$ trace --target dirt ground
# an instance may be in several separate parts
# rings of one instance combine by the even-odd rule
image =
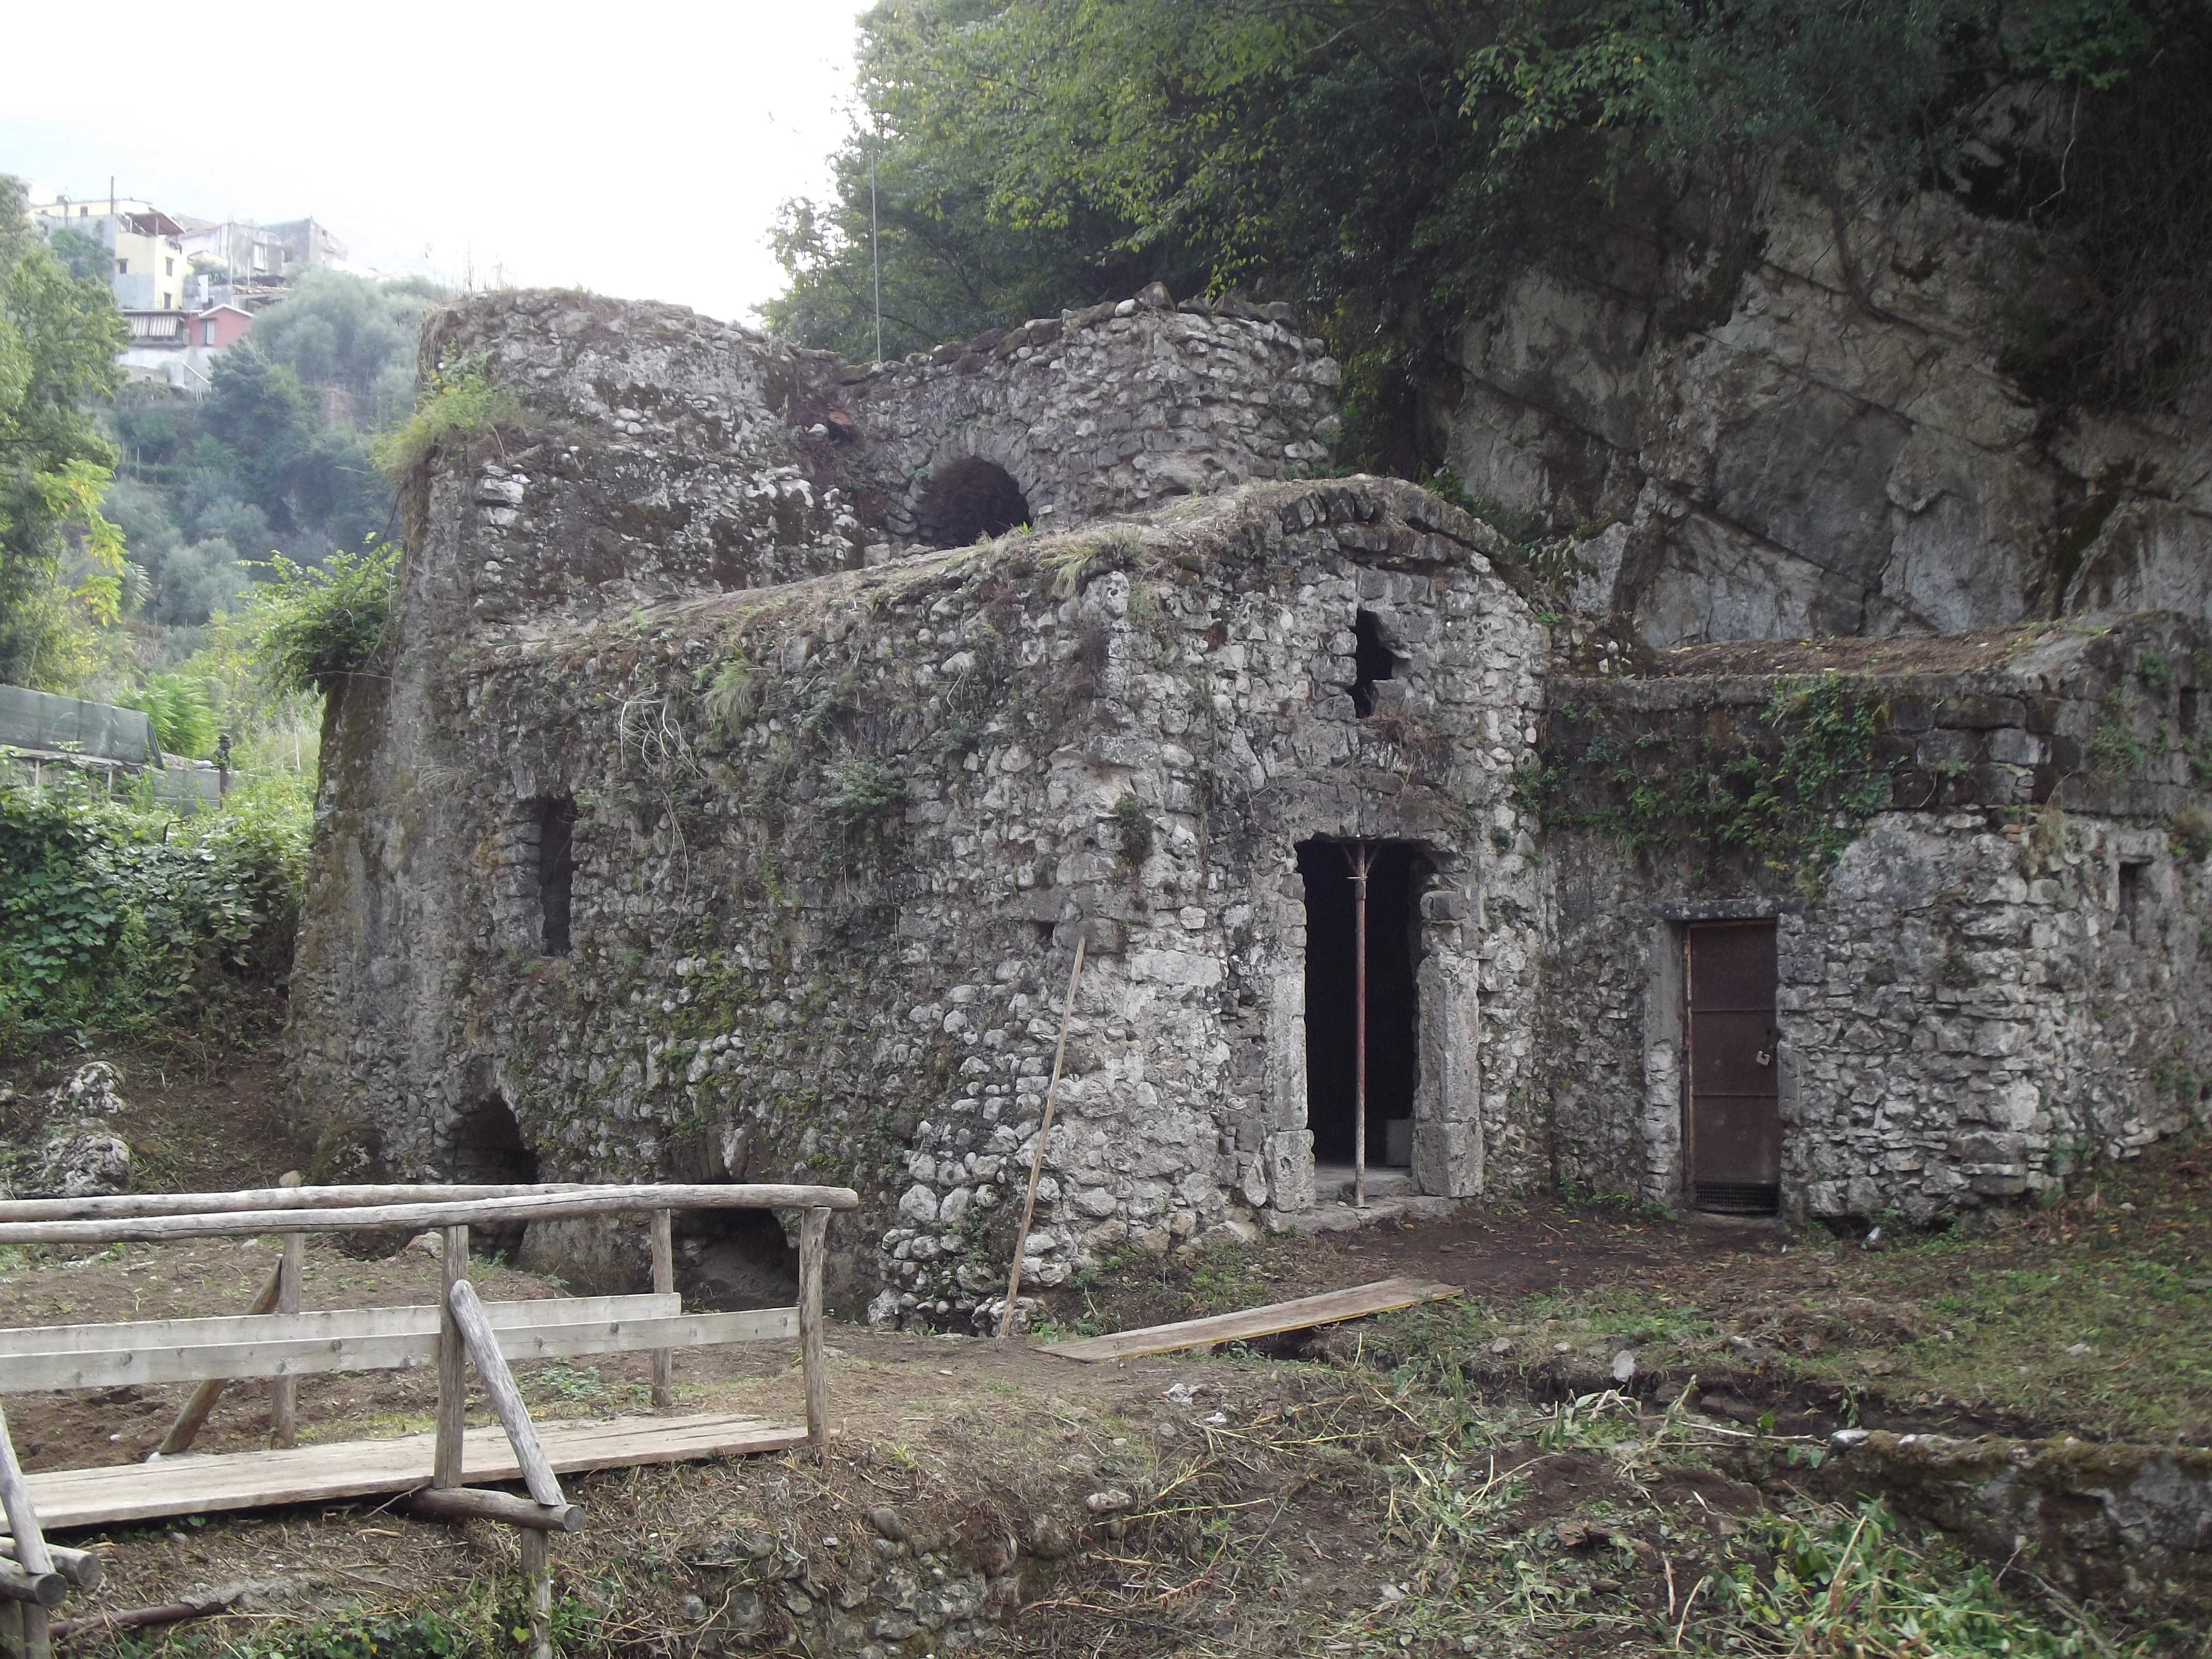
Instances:
[[[1941,1232],[1869,1238],[1789,1232],[1777,1224],[1674,1218],[1547,1197],[1474,1207],[1447,1221],[1280,1240],[1179,1257],[1119,1261],[1052,1300],[1051,1319],[1083,1334],[1216,1312],[1401,1274],[1461,1285],[1464,1306],[1432,1309],[1270,1351],[1323,1353],[1346,1340],[1380,1343],[1379,1352],[1455,1364],[1470,1381],[1507,1393],[1554,1399],[1612,1385],[1615,1358],[1632,1351],[1645,1392],[1698,1376],[1711,1393],[1810,1431],[1824,1421],[1960,1433],[2076,1434],[2212,1443],[2212,1146],[2182,1139],[2103,1171],[2048,1208],[1998,1210]]]
[[[805,1607],[854,1605],[875,1568],[854,1549],[886,1503],[934,1528],[944,1570],[998,1560],[1017,1538],[1027,1565],[990,1593],[1014,1651],[1109,1659],[1160,1654],[1765,1652],[1742,1596],[1723,1603],[1713,1584],[1773,1582],[1777,1550],[1874,1553],[1863,1516],[1738,1452],[1747,1437],[1796,1457],[1840,1423],[2212,1440],[2212,1152],[2184,1143],[2102,1175],[2061,1203],[1916,1238],[1833,1238],[1544,1198],[1468,1209],[1447,1220],[1109,1262],[1048,1298],[1041,1340],[1186,1318],[1403,1274],[1461,1285],[1459,1300],[1213,1352],[1085,1367],[1034,1344],[835,1326],[830,1345],[834,1451],[598,1474],[572,1483],[591,1525],[555,1547],[569,1652],[676,1655],[809,1650]],[[181,1518],[79,1534],[107,1563],[108,1586],[71,1609],[133,1607],[224,1583],[253,1587],[236,1613],[156,1641],[156,1652],[353,1659],[379,1619],[458,1620],[482,1655],[507,1650],[516,1560],[506,1528],[429,1526],[366,1504]],[[275,1265],[275,1239],[0,1252],[0,1322],[11,1326],[215,1314],[243,1309]],[[139,1185],[209,1189],[266,1183],[298,1163],[271,1062],[253,1058],[167,1076],[143,1060],[125,1065]],[[32,1470],[136,1461],[157,1442],[189,1390],[181,1385],[8,1398],[15,1443]],[[679,1355],[678,1408],[798,1419],[803,1401],[794,1344],[771,1341]],[[343,1439],[428,1429],[435,1382],[421,1373],[302,1378],[300,1437]],[[308,1309],[434,1302],[440,1264],[421,1248],[373,1260],[311,1241],[302,1300]],[[638,1355],[516,1368],[541,1422],[649,1411],[649,1358]],[[1955,1596],[1964,1570],[1940,1541],[1880,1545],[1887,1595]],[[265,1386],[233,1384],[195,1449],[241,1451],[268,1443]],[[2212,1653],[2138,1605],[2069,1651]],[[553,1281],[479,1261],[471,1272],[487,1300],[558,1294]],[[2060,1599],[2003,1613],[2069,1629],[2091,1615]],[[1091,1499],[1117,1487],[1133,1495],[1127,1515],[1100,1515]]]

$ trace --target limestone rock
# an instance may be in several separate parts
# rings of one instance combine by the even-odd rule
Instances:
[[[118,1071],[106,1061],[90,1061],[49,1093],[40,1139],[24,1176],[24,1196],[88,1197],[120,1193],[128,1186],[132,1157],[131,1147],[108,1121],[125,1110]]]

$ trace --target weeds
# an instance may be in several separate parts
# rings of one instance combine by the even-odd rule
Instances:
[[[439,366],[429,376],[414,412],[406,422],[376,439],[371,445],[371,459],[395,483],[406,480],[442,448],[466,447],[483,436],[495,438],[501,429],[520,427],[525,422],[525,409],[514,391],[493,385],[487,377],[485,362],[481,356]]]

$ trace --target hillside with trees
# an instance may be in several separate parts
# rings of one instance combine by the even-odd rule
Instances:
[[[2018,234],[2003,265],[1978,273],[2005,319],[2005,372],[2049,406],[2167,410],[2203,379],[2212,283],[2212,128],[2201,94],[2212,80],[2212,6],[2201,0],[1299,0],[1188,7],[1157,0],[897,0],[863,16],[860,84],[865,111],[828,198],[787,204],[776,240],[791,287],[768,311],[779,330],[862,359],[875,352],[874,251],[880,249],[884,351],[890,356],[1019,319],[1124,295],[1156,276],[1180,295],[1239,287],[1322,319],[1347,370],[1347,462],[1419,477],[1441,465],[1463,369],[1463,330],[1532,268],[1603,274],[1632,256],[1685,274],[1653,322],[1664,333],[1724,315],[1784,193],[1814,202],[1832,224],[1844,284],[1871,305],[1868,273],[1852,258],[1916,197],[1933,191]]]

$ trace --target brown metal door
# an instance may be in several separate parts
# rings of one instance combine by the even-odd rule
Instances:
[[[1778,1204],[1781,1141],[1776,1066],[1776,939],[1772,922],[1692,924],[1687,930],[1687,1040],[1690,1085],[1689,1123],[1692,1197],[1698,1208],[1738,1213],[1773,1213]]]

